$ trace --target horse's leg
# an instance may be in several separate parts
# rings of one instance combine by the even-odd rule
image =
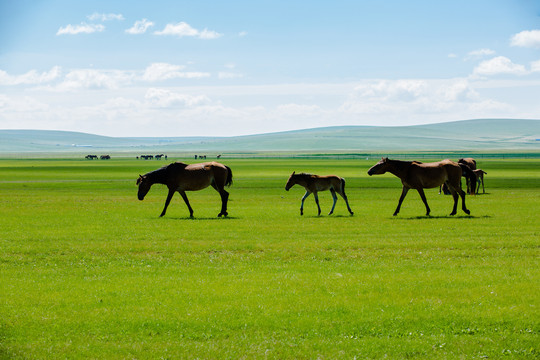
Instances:
[[[320,216],[321,212],[321,208],[320,208],[318,196],[317,192],[312,193],[314,194],[315,201],[317,205],[318,209],[318,216]]]
[[[219,192],[221,197],[222,202],[222,206],[221,211],[218,215],[218,217],[225,216],[227,216],[228,215],[227,210],[227,204],[229,196],[229,193],[223,189]]]
[[[484,185],[483,175],[482,174],[481,181],[483,190],[483,194],[485,194],[485,190]],[[481,184],[478,184],[478,190],[480,185]]]
[[[424,190],[422,188],[418,188],[420,189],[417,189],[418,193],[419,193],[422,200],[425,205],[426,209],[426,216],[429,216],[430,214],[430,209],[428,205],[427,200],[425,196]]]
[[[220,213],[219,212],[218,217],[225,216],[229,215],[228,214],[227,209],[227,204],[229,196],[229,193],[225,190],[224,189],[225,185],[218,186],[216,180],[214,179],[211,184],[212,187],[219,193],[221,197],[222,205]]]
[[[337,200],[337,198],[336,191],[332,188],[330,188],[330,190],[333,200],[333,204],[331,210],[328,215],[331,215],[333,212],[334,211]]]
[[[349,205],[347,196],[346,195],[344,190],[341,190],[339,193],[342,197],[344,200],[346,204],[348,210],[351,215],[353,215],[354,214],[352,210]]]
[[[398,205],[393,215],[394,216],[395,216],[399,213],[401,205],[403,201],[409,190],[410,189],[404,186],[403,185],[402,192],[402,193],[399,199]]]
[[[458,192],[461,197],[462,201],[462,210],[468,215],[470,215],[470,211],[466,208],[465,199],[465,193],[463,190],[459,189],[458,188]],[[457,199],[454,206],[454,214],[456,213]]]
[[[175,190],[171,189],[170,188],[166,199],[165,205],[161,214],[160,213],[160,217],[163,217],[165,214],[171,200],[174,194]]]
[[[303,211],[304,203],[305,199],[312,193],[308,190],[306,190],[306,192],[302,198],[301,202],[301,206],[300,211],[301,215],[303,215]]]
[[[191,207],[186,194],[185,191],[179,191],[188,208],[190,213],[190,217],[193,217],[193,209]]]

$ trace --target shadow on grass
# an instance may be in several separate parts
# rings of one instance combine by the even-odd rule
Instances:
[[[203,221],[216,220],[224,221],[229,220],[236,220],[241,218],[232,216],[220,217],[195,217],[197,216],[192,217],[186,216],[188,217],[166,217],[158,218],[159,219],[179,221],[178,220],[190,221],[205,220]]]
[[[391,217],[391,219],[398,220],[414,220],[425,219],[430,220],[441,219],[478,219],[491,218],[491,216],[487,215],[480,216],[468,215],[458,215],[450,216],[452,215],[431,216],[427,216],[423,215],[425,216],[402,217],[396,216]]]
[[[315,219],[320,218],[320,219],[327,218],[351,218],[355,216],[351,215],[336,215],[334,214],[330,215],[324,214],[319,215],[321,216],[315,215],[298,215],[299,218],[311,218]]]

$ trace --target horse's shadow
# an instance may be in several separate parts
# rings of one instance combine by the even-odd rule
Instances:
[[[487,215],[480,216],[466,215],[455,215],[453,216],[449,215],[427,216],[422,216],[400,217],[393,217],[390,219],[397,220],[422,220],[426,219],[427,220],[448,219],[476,219],[491,218],[491,216]]]
[[[196,220],[207,221],[217,220],[221,221],[234,220],[240,219],[241,218],[232,216],[220,217],[192,217],[186,216],[188,217],[167,217],[157,218],[159,219],[175,221],[181,220],[184,221],[198,221]]]

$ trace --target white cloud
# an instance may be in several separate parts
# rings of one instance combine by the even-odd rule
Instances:
[[[82,23],[79,25],[72,25],[70,24],[64,27],[60,27],[56,34],[57,35],[74,35],[83,33],[85,34],[89,34],[97,32],[101,32],[105,30],[105,26],[101,24],[92,24]]]
[[[154,26],[153,22],[146,19],[142,19],[135,22],[133,26],[130,28],[125,30],[126,33],[131,34],[142,34],[146,32],[149,28]]]
[[[531,62],[531,72],[540,72],[540,60],[536,60],[538,61]]]
[[[59,66],[55,66],[49,71],[40,73],[35,70],[31,70],[24,74],[15,76],[11,75],[4,71],[0,70],[0,85],[19,85],[23,84],[28,85],[32,85],[43,84],[51,82],[59,78],[61,73],[61,70]]]
[[[166,89],[150,88],[145,95],[145,99],[150,102],[154,106],[163,108],[176,107],[193,107],[204,104],[209,103],[210,99],[204,95],[190,95],[177,93],[170,91]]]
[[[248,35],[248,32],[244,31],[242,31],[238,33],[239,38],[240,37],[244,37]]]
[[[365,118],[379,117],[385,121],[399,123],[404,118],[414,119],[416,123],[421,122],[420,118],[437,116],[437,118],[446,117],[457,119],[470,118],[486,116],[490,112],[496,112],[502,109],[509,110],[508,104],[482,98],[467,79],[431,80],[390,80],[368,81],[356,87],[339,109],[341,113]]]
[[[19,114],[26,114],[46,111],[50,108],[47,104],[37,100],[32,97],[27,96],[17,97],[11,97],[4,95],[0,94],[0,114],[12,113]],[[16,123],[16,117],[15,120]]]
[[[396,101],[409,101],[416,98],[425,91],[426,85],[425,81],[421,80],[399,80],[395,81],[389,80],[382,80],[374,84],[370,83],[360,85],[355,88],[356,93],[363,98],[379,98]]]
[[[205,29],[200,32],[199,37],[199,38],[204,39],[216,39],[224,35],[219,33],[218,32],[209,30],[205,28]]]
[[[522,75],[527,74],[527,71],[524,66],[519,64],[515,64],[509,59],[503,56],[500,56],[484,61],[479,64],[473,71],[473,75],[485,76],[489,76],[501,74]]]
[[[93,90],[102,89],[116,89],[123,85],[128,84],[134,79],[134,74],[130,72],[115,70],[78,69],[68,72],[63,81],[55,87],[49,88],[50,90],[59,91],[74,91],[84,89],[89,89]]]
[[[511,44],[512,46],[532,48],[540,48],[540,30],[532,30],[528,31],[523,31],[519,33],[514,35],[511,39]]]
[[[494,55],[496,52],[493,50],[485,48],[481,49],[480,49],[472,51],[467,54],[466,60],[470,59],[474,59],[487,56]]]
[[[170,79],[175,78],[182,77],[183,72],[180,71],[186,67],[181,65],[175,65],[164,63],[154,63],[149,66],[146,69],[142,78],[147,81],[157,81]]]
[[[186,67],[181,65],[176,65],[165,63],[154,63],[147,67],[143,75],[143,80],[150,81],[160,81],[178,78],[200,78],[209,77],[211,74],[204,72],[186,72],[182,71]]]
[[[185,22],[181,22],[174,24],[167,24],[162,31],[155,31],[154,34],[159,35],[168,35],[182,37],[195,37],[203,39],[215,39],[220,37],[224,34],[222,34],[212,31],[205,29],[201,31],[194,28]]]
[[[91,21],[100,21],[105,22],[103,21],[117,20],[121,21],[125,19],[124,18],[122,14],[118,14],[108,13],[110,14],[98,13],[96,12],[91,15],[87,16],[87,18]]]

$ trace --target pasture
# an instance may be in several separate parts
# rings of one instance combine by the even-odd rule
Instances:
[[[175,194],[165,216],[159,219],[167,192],[166,187],[155,184],[143,202],[137,200],[136,177],[177,159],[170,157],[168,162],[115,159],[107,161],[63,160],[0,160],[0,359],[166,359],[189,358],[233,359],[250,358],[290,359],[385,358],[527,358],[540,356],[540,220],[540,160],[480,160],[478,166],[486,171],[486,195],[466,196],[470,217],[460,211],[451,218],[452,197],[437,194],[439,189],[425,190],[432,217],[427,217],[418,193],[410,191],[397,217],[392,216],[402,188],[399,179],[390,174],[369,177],[365,171],[379,160],[269,159],[220,159],[234,171],[227,218],[216,218],[220,208],[219,194],[212,189],[187,193],[195,214],[192,220],[179,194]],[[327,215],[333,201],[329,192],[319,193],[322,216],[318,217],[313,196],[306,199],[303,217],[298,212],[304,190],[297,186],[286,192],[285,184],[292,171],[339,175],[346,179],[346,191],[354,216],[349,216],[343,199],[339,198],[333,216]]]

